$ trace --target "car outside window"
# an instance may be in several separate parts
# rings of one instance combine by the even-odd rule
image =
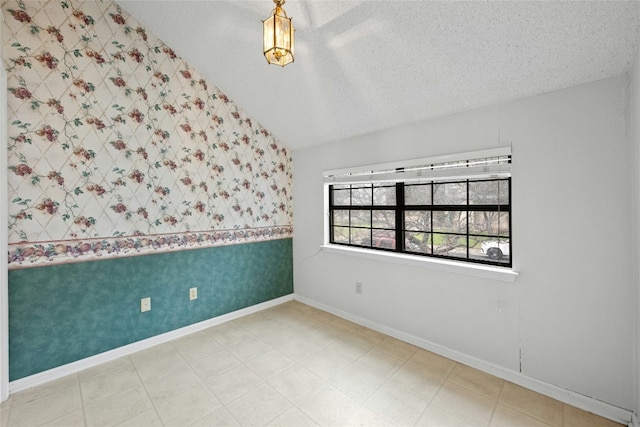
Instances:
[[[511,177],[498,179],[471,179],[444,181],[379,183],[361,184],[338,184],[329,186],[329,227],[330,243],[365,248],[509,267],[512,265],[511,237]]]

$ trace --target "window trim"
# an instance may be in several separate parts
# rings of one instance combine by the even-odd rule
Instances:
[[[320,249],[324,251],[378,261],[406,265],[421,268],[458,273],[472,276],[497,280],[505,282],[514,283],[518,274],[513,268],[514,263],[512,258],[509,266],[480,263],[467,260],[460,260],[376,249],[372,249],[348,245],[330,243],[330,193],[329,188],[332,184],[364,182],[368,181],[366,175],[370,176],[379,171],[386,171],[419,165],[441,163],[473,159],[507,156],[511,156],[511,147],[502,147],[494,149],[426,158],[400,162],[395,162],[328,171],[323,172],[324,182],[323,188],[324,210],[323,244]],[[336,181],[336,177],[350,176],[354,177],[341,182]],[[499,177],[491,174],[491,178],[506,178],[501,173]],[[510,186],[510,205],[511,203],[511,184]],[[509,164],[509,172],[507,176],[511,176]],[[364,179],[360,180],[361,175]]]

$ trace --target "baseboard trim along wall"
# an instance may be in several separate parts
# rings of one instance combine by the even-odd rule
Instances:
[[[634,427],[640,427],[632,419],[632,412],[580,394],[527,376],[515,371],[498,366],[454,350],[436,344],[414,336],[327,305],[294,293],[294,299],[300,302],[385,334],[395,338],[469,366],[562,402],[619,423],[628,424]]]
[[[293,294],[290,294],[222,315],[162,334],[158,335],[118,348],[61,366],[14,381],[9,383],[9,393],[13,394],[81,371],[123,357],[203,330],[251,314],[294,300]]]
[[[527,376],[515,371],[507,369],[430,342],[335,308],[295,294],[290,294],[285,296],[248,307],[159,335],[43,372],[20,379],[9,383],[9,393],[12,394],[53,381],[74,373],[171,341],[232,320],[270,308],[295,299],[300,302],[385,334],[490,374],[562,402],[620,423],[627,424],[631,427],[640,427],[636,415],[632,412],[580,394]]]

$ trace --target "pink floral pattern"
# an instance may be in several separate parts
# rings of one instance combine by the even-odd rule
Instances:
[[[155,252],[165,252],[183,249],[191,249],[253,242],[287,238],[291,237],[293,230],[291,226],[277,227],[273,227],[242,230],[224,230],[205,232],[172,234],[156,236],[149,236],[140,235],[129,237],[106,239],[95,239],[27,244],[13,244],[9,256],[9,262],[12,269],[59,263],[78,262],[93,259],[101,259],[113,257],[142,255]],[[79,216],[75,221],[86,227],[91,226],[91,221]]]
[[[2,3],[6,38],[3,61],[8,73],[8,131],[10,268],[47,262],[63,262],[107,255],[124,256],[135,253],[237,243],[290,237],[292,233],[291,152],[174,52],[146,30],[113,1],[91,2],[64,0],[57,2],[10,0]]]

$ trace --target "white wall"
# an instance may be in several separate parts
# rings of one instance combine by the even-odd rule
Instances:
[[[297,295],[510,370],[521,370],[524,375],[627,409],[634,409],[633,270],[631,224],[631,150],[625,131],[626,75],[505,104],[294,152],[294,287]],[[514,284],[351,257],[318,251],[323,239],[323,170],[500,147],[509,143],[513,146],[513,233],[514,269],[521,273]],[[354,282],[363,281],[363,295],[355,295]]]

